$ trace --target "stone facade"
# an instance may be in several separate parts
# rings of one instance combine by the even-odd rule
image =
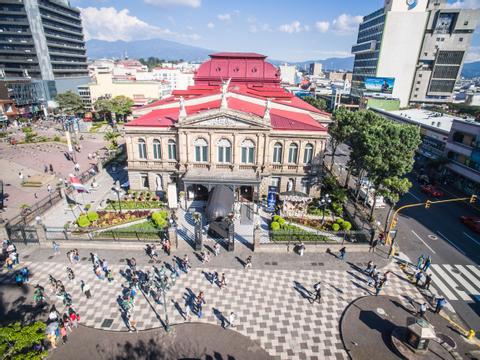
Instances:
[[[292,131],[274,130],[265,118],[229,109],[217,109],[207,111],[182,119],[170,128],[158,127],[128,127],[125,134],[128,159],[128,171],[131,190],[149,189],[153,191],[166,190],[169,183],[176,183],[178,191],[187,191],[185,184],[193,184],[197,182],[203,186],[222,180],[227,183],[231,178],[239,188],[243,184],[252,187],[256,196],[267,195],[269,185],[275,185],[275,180],[279,180],[279,192],[290,190],[301,191],[313,196],[319,193],[319,177],[321,173],[327,133],[316,131]],[[242,143],[254,144],[253,164],[242,162]],[[207,160],[197,159],[195,145],[200,138],[207,144]],[[230,144],[230,161],[219,161],[219,141],[225,144]],[[275,144],[280,144],[282,149],[281,161],[273,162]],[[305,164],[305,152],[312,148],[311,162]],[[289,159],[293,155],[295,144],[298,148],[296,159]],[[175,144],[175,155],[171,147]]]

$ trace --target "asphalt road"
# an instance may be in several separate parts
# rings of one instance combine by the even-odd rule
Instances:
[[[432,257],[433,286],[446,297],[462,320],[478,332],[480,331],[480,266],[480,235],[472,231],[466,226],[460,222],[460,216],[480,216],[480,212],[465,203],[447,203],[432,205],[428,210],[422,206],[406,209],[400,213],[396,229],[398,230],[396,239],[401,251],[415,262],[421,253]],[[421,193],[420,186],[412,176],[410,179],[414,186],[401,198],[397,206],[414,203],[424,202],[429,199],[436,200]],[[337,170],[342,171],[349,157],[349,150],[347,145],[340,145],[337,151],[335,162]],[[456,195],[446,192],[442,199],[452,198]],[[374,211],[377,215],[380,211],[386,213],[388,209]],[[331,157],[327,156],[326,163],[330,165]]]

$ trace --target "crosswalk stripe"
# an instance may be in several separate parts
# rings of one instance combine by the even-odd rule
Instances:
[[[455,288],[457,287],[454,286],[458,284],[445,272],[441,266],[442,265],[438,265],[435,267],[435,271],[449,284],[452,289],[454,293],[458,294],[461,299],[465,301],[471,301],[472,299],[467,293],[462,290]]]
[[[476,266],[472,265],[466,265],[467,268],[480,278],[480,271]]]
[[[478,277],[473,274],[469,271],[464,266],[460,265],[455,265],[465,276],[470,282],[474,284],[476,288],[480,290],[480,271],[478,275]],[[480,291],[478,290],[474,293],[479,295]]]
[[[471,294],[477,294],[478,290],[476,289],[466,281],[462,274],[456,273],[454,267],[450,265],[443,265],[457,281],[459,283]]]
[[[452,300],[458,300],[458,299],[449,289],[442,281],[440,276],[438,276],[437,271],[436,272],[438,265],[433,264],[431,268],[432,268],[432,270],[437,276],[434,277],[433,281],[433,285],[447,297],[447,299]]]

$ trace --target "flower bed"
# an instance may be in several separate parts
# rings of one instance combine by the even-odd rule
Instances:
[[[289,222],[292,222],[306,226],[316,230],[323,231],[334,231],[336,232],[341,230],[344,231],[349,231],[352,227],[351,223],[340,218],[339,218],[334,222],[330,221],[332,220],[325,221],[322,226],[322,221],[319,219],[297,218],[290,218],[290,217],[285,219]]]
[[[294,242],[305,241],[329,241],[329,237],[322,235],[312,232],[307,231],[301,228],[291,224],[287,224],[285,220],[281,216],[275,215],[272,222],[270,226],[271,232],[271,239],[273,242],[280,241],[290,241]]]
[[[157,200],[152,200],[148,201],[146,200],[142,201],[132,200],[121,200],[120,204],[122,210],[126,210],[149,209],[160,209],[164,208],[165,204],[164,202]],[[118,201],[110,201],[104,210],[113,210],[117,211],[121,209],[120,208]]]
[[[89,211],[88,213],[80,215],[78,218],[77,223],[80,228],[87,229],[98,229],[107,228],[113,226],[119,225],[146,218],[150,215],[150,211],[146,210],[139,210],[135,211],[128,211],[120,213],[118,212],[98,211],[98,212],[93,211]]]

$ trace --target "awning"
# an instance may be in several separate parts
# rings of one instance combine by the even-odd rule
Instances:
[[[204,170],[202,171],[188,170],[182,179],[185,185],[195,184],[210,185],[248,185],[255,186],[261,184],[261,178],[253,176],[242,176],[241,172],[235,174],[231,173],[212,171]]]

